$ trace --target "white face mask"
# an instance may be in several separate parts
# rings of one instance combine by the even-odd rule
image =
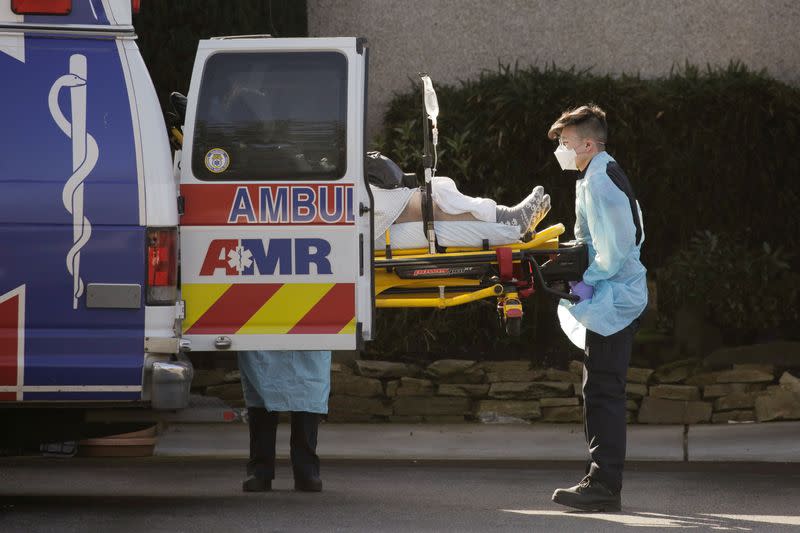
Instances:
[[[576,161],[577,155],[574,149],[567,149],[564,145],[560,144],[554,152],[554,154],[560,165],[563,170],[578,170]]]

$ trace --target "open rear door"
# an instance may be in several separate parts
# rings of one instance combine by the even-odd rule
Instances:
[[[306,349],[354,349],[371,334],[373,301],[372,275],[371,198],[364,174],[364,128],[367,56],[363,41],[353,38],[307,39],[233,38],[200,41],[189,93],[181,169],[181,280],[185,311],[183,334],[193,350]]]

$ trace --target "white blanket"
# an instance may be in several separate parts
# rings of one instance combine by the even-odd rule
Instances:
[[[439,244],[446,247],[455,246],[481,247],[484,239],[488,239],[490,246],[494,246],[519,242],[519,227],[495,223],[496,203],[490,199],[469,197],[460,193],[452,179],[438,175],[432,179],[432,195],[435,203],[444,213],[453,214],[470,213],[479,220],[471,221],[435,221],[434,226]],[[394,224],[405,208],[415,191],[409,188],[385,189],[370,186],[374,200],[374,221],[375,249],[385,249],[385,233],[389,228],[391,246],[396,249],[424,248],[428,245],[421,221]]]
[[[435,176],[432,180],[432,196],[434,200],[434,204],[445,213],[455,215],[466,213],[470,213],[478,220],[492,223],[496,222],[496,209],[497,205],[495,201],[487,198],[475,197],[466,196],[458,190],[454,181],[450,178],[442,176]]]
[[[491,222],[473,221],[435,221],[434,226],[439,245],[446,247],[460,246],[475,247],[481,247],[484,239],[488,239],[490,247],[519,242],[520,235],[518,227]],[[428,243],[424,233],[422,221],[393,224],[389,228],[390,243],[393,249],[427,248]],[[378,234],[376,230],[375,235],[374,249],[385,249],[386,242],[384,233]]]
[[[455,183],[452,179],[442,176],[436,176],[432,179],[431,187],[434,204],[445,213],[455,215],[466,213],[471,213],[477,220],[492,223],[496,222],[496,202],[491,199],[467,196],[458,191]],[[405,188],[383,189],[370,185],[374,200],[375,214],[374,212],[375,235],[382,234],[402,213],[416,189]]]

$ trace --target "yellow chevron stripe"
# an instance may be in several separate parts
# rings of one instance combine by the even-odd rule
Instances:
[[[295,326],[320,300],[335,284],[328,283],[326,284],[285,284],[268,300],[242,328],[238,330],[236,334],[285,334]]]
[[[355,334],[356,326],[356,317],[352,317],[354,318],[341,330],[340,330],[338,334]]]
[[[182,298],[186,302],[185,317],[183,321],[183,331],[185,332],[201,317],[205,314],[208,310],[222,295],[232,284],[182,284]]]

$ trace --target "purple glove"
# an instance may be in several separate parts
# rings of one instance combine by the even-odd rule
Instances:
[[[586,284],[582,281],[578,282],[570,282],[571,293],[579,297],[578,303],[592,298],[594,290],[593,286]]]

